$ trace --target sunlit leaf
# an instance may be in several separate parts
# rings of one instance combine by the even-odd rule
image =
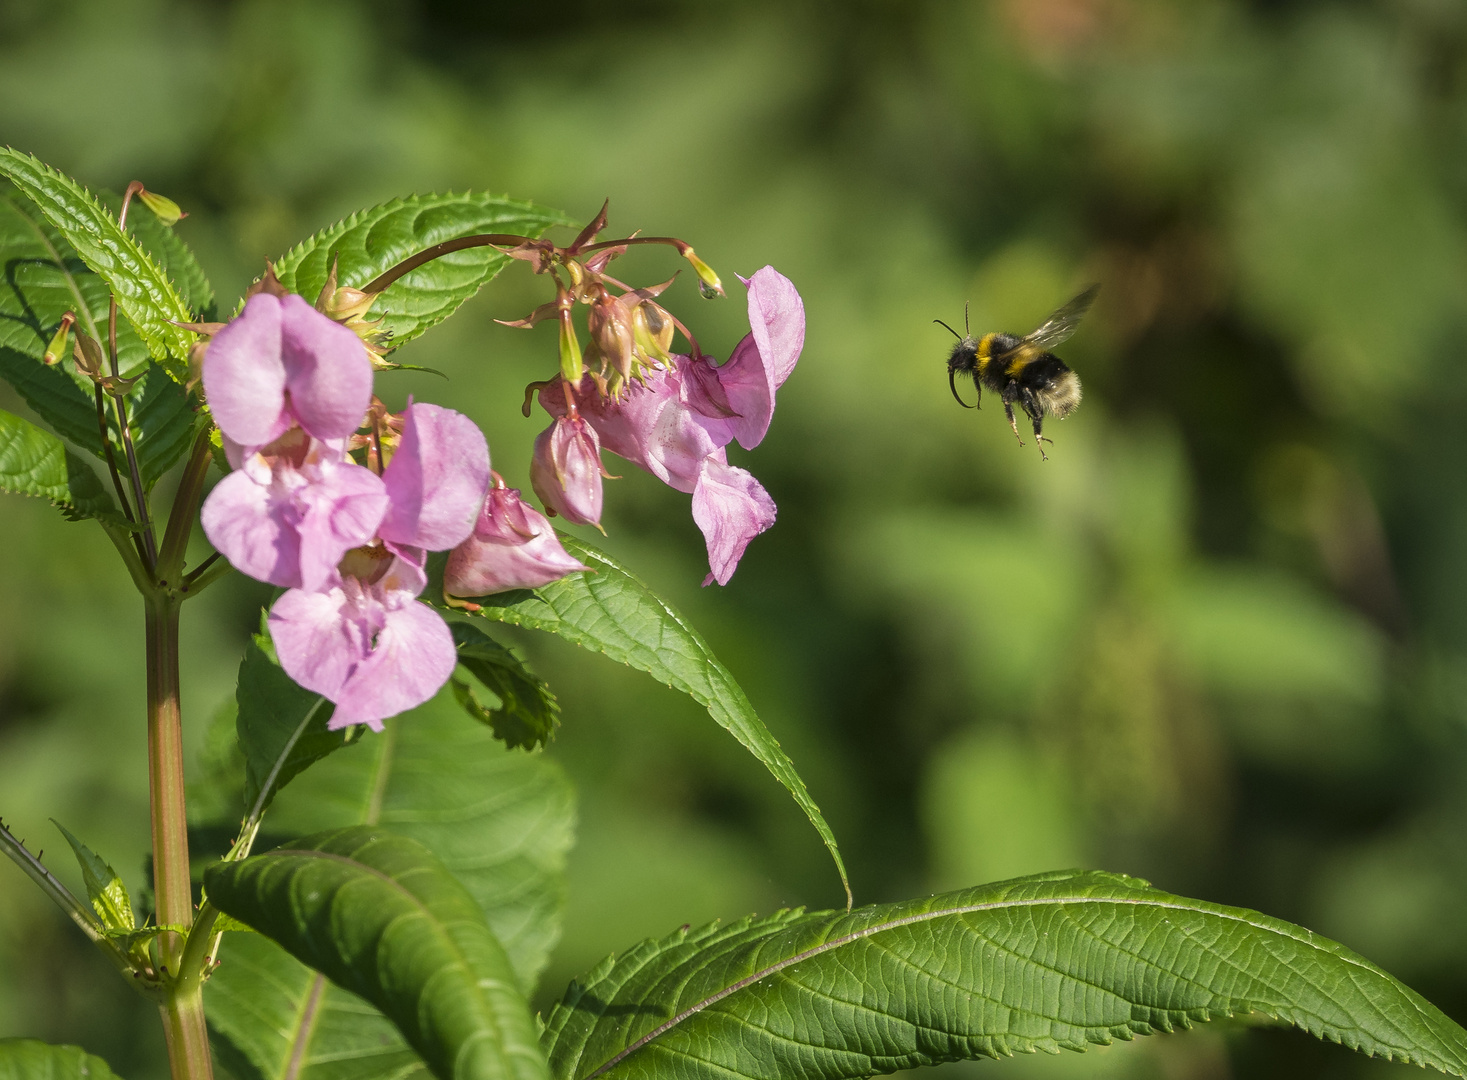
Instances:
[[[440,1080],[511,1077],[519,1080],[544,1078],[545,1065],[528,1005],[504,950],[487,925],[477,902],[438,859],[421,844],[378,827],[355,827],[306,838],[289,847],[212,867],[204,875],[210,899],[222,910],[284,946],[294,956],[381,1009]]]
[[[548,1019],[545,1040],[555,1080],[583,1080],[600,1075],[688,1080],[798,1076],[805,1080],[842,1080],[960,1059],[1088,1047],[1249,1012],[1266,1014],[1363,1053],[1435,1068],[1460,1077],[1467,1068],[1467,1032],[1421,997],[1341,945],[1260,913],[1172,896],[1131,877],[1074,870],[1025,878],[907,902],[843,912],[785,913],[678,933],[611,958],[572,986]]]
[[[58,822],[53,821],[72,848],[80,866],[89,899],[104,927],[110,931],[132,932],[136,926],[135,916],[126,886],[113,868]]]
[[[96,517],[115,522],[121,522],[115,504],[104,488],[100,479],[84,461],[67,449],[61,440],[24,419],[0,409],[0,490],[47,499],[72,517]]]
[[[643,671],[697,701],[774,775],[793,797],[826,843],[849,897],[849,880],[833,834],[788,756],[758,716],[744,692],[700,636],[671,605],[598,548],[561,533],[564,548],[594,572],[573,574],[533,592],[519,591],[477,599],[477,615],[556,634],[576,644]]]
[[[561,212],[483,193],[431,194],[399,199],[358,212],[302,242],[274,263],[281,284],[314,302],[327,279],[333,259],[338,259],[338,285],[360,287],[414,254],[448,240],[480,233],[507,233],[537,237],[552,226],[572,224]],[[494,248],[485,246],[449,253],[411,272],[393,284],[371,308],[368,318],[382,318],[394,345],[400,345],[445,319],[511,261]]]
[[[158,265],[84,187],[32,157],[8,148],[0,148],[0,175],[6,176],[42,213],[75,250],[83,262],[103,278],[116,297],[119,308],[144,340],[151,355],[181,382],[187,377],[187,351],[195,336],[172,323],[191,321],[191,311]]]
[[[34,1039],[0,1039],[0,1080],[115,1080],[115,1075],[103,1059],[87,1053],[78,1046],[47,1044]]]

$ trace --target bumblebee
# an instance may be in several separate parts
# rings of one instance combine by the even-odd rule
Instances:
[[[1021,338],[1007,333],[989,333],[976,340],[970,332],[962,336],[941,320],[933,320],[959,338],[948,359],[949,381],[953,395],[964,408],[980,408],[983,387],[999,394],[1007,418],[1021,446],[1024,445],[1017,426],[1013,406],[1016,401],[1031,420],[1035,439],[1044,460],[1043,441],[1054,442],[1042,434],[1042,421],[1046,413],[1062,420],[1081,403],[1080,378],[1061,360],[1048,350],[1069,339],[1096,297],[1100,285],[1091,285],[1056,311],[1033,332]],[[955,379],[960,374],[973,377],[980,404],[969,407],[958,394]]]

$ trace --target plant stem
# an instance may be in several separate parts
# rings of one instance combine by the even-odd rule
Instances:
[[[363,287],[362,292],[380,293],[404,275],[434,259],[453,252],[483,246],[516,246],[533,238],[512,234],[476,234],[443,242],[423,250],[384,272]]]
[[[149,767],[154,865],[154,888],[159,926],[192,927],[193,911],[185,808],[179,672],[179,598],[171,592],[159,588],[146,597],[146,629]],[[160,1010],[164,1024],[173,1080],[212,1080],[212,1070],[199,981],[185,978],[175,985]],[[184,939],[178,932],[163,932],[157,939],[159,962],[176,981],[180,974]]]

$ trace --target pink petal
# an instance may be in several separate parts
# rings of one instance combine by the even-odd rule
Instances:
[[[206,398],[220,430],[234,442],[249,446],[260,446],[279,434],[274,430],[285,406],[286,370],[281,353],[281,301],[268,293],[258,293],[247,302],[242,313],[215,334],[204,356],[202,376]]]
[[[792,283],[767,265],[745,281],[749,291],[748,309],[751,332],[736,346],[727,363],[717,369],[731,408],[739,415],[729,419],[734,438],[746,449],[752,449],[760,443],[767,431],[775,404],[775,392],[790,375],[802,350],[805,333],[805,318],[802,300]]]
[[[298,684],[333,701],[338,700],[347,682],[369,653],[370,642],[365,624],[344,614],[350,603],[341,587],[321,593],[292,589],[280,597],[271,609],[268,625],[282,669]]]
[[[483,596],[514,589],[534,589],[558,580],[570,573],[590,569],[566,552],[547,519],[522,501],[517,490],[500,488],[491,490],[472,537],[454,549],[449,558],[444,575],[445,591],[454,596]]]
[[[490,464],[488,445],[479,428],[462,413],[428,404],[409,404],[401,442],[382,477],[391,502],[378,534],[385,540],[436,550],[450,549],[472,535],[488,487]]]
[[[304,513],[299,525],[300,543],[300,587],[314,590],[326,587],[336,580],[338,563],[349,550],[370,543],[389,502],[382,479],[368,469],[350,462],[343,462],[323,470],[322,478],[301,494]]]
[[[293,524],[283,520],[282,509],[272,498],[271,485],[258,483],[247,471],[241,469],[227,475],[215,487],[204,504],[201,513],[202,527],[211,544],[238,570],[257,580],[285,587],[300,586],[300,549],[299,536]]]
[[[533,488],[543,504],[572,524],[597,524],[602,513],[603,491],[599,441],[596,430],[581,417],[574,420],[563,417],[556,420],[536,438],[530,473]]]
[[[449,680],[458,660],[451,632],[439,614],[425,604],[416,601],[388,612],[371,652],[354,670],[339,694],[329,726],[334,729],[365,722],[375,730],[382,730],[382,720],[417,706],[430,699]]]
[[[319,439],[349,437],[361,424],[371,400],[373,370],[364,345],[354,332],[319,312],[299,296],[292,294],[279,301],[281,341],[277,348],[287,374],[286,382],[291,398],[291,406],[302,427]]]
[[[703,584],[707,585],[715,580],[721,585],[728,583],[750,540],[773,525],[776,515],[776,505],[755,478],[745,470],[727,465],[721,453],[705,461],[692,501],[692,515],[705,537],[711,570]]]

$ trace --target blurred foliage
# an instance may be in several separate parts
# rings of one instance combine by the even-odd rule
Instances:
[[[228,308],[267,257],[350,211],[408,192],[489,189],[589,218],[609,195],[613,227],[686,236],[726,278],[772,263],[798,283],[809,309],[808,347],[765,444],[744,456],[782,509],[726,589],[699,590],[704,553],[685,498],[632,471],[607,489],[609,547],[699,626],[796,762],[843,844],[859,903],[1073,863],[1143,875],[1176,892],[1260,908],[1344,940],[1459,1017],[1467,1013],[1467,844],[1467,469],[1467,366],[1467,10],[1455,0],[762,0],[723,6],[679,0],[559,3],[8,0],[0,8],[0,138],[100,188],[140,179],[192,212],[181,225]],[[579,786],[582,818],[565,933],[540,1000],[608,951],[688,922],[841,899],[820,842],[781,789],[692,703],[621,667],[532,634],[513,635],[564,705],[551,749]],[[55,815],[140,889],[147,836],[140,613],[101,533],[14,496],[0,504],[0,811],[68,876]],[[0,867],[0,1033],[79,1043],[131,1080],[164,1075],[157,1023],[18,873]],[[524,488],[535,423],[518,416],[523,384],[555,369],[554,331],[499,328],[546,298],[538,280],[514,271],[398,357],[448,373],[393,375],[392,390],[464,408],[486,429],[499,471]],[[1097,308],[1063,353],[1086,381],[1086,405],[1055,431],[1050,463],[1015,445],[995,404],[968,414],[947,396],[942,364],[965,301],[975,330],[1026,330],[1088,279],[1105,283]],[[1297,1035],[1233,1026],[1078,1055],[981,1066],[1015,1076],[1383,1076],[1389,1068]],[[268,592],[233,579],[186,613],[185,696],[197,753]],[[743,296],[708,305],[681,279],[667,300],[717,356],[743,333]],[[636,280],[661,280],[673,260],[640,250],[621,263]]]

